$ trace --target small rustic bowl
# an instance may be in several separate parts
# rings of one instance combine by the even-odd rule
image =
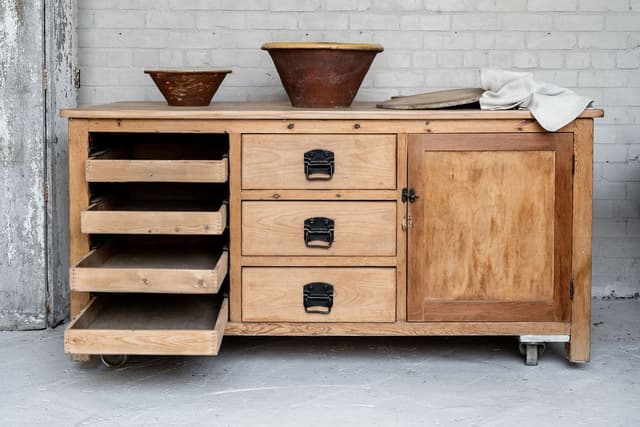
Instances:
[[[265,43],[261,49],[268,51],[274,63],[286,92],[293,106],[298,107],[326,108],[335,107],[347,107],[351,105],[365,76],[368,71],[375,56],[384,49],[381,45],[373,44],[301,42],[297,43]]]
[[[178,70],[145,70],[144,72],[150,76],[170,106],[208,106],[221,83],[230,70],[191,71]]]

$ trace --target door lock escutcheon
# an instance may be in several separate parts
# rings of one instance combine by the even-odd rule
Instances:
[[[415,192],[415,188],[403,188],[402,191],[402,202],[405,203],[408,201],[413,204],[419,197]]]

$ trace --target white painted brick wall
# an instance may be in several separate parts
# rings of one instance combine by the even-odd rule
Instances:
[[[79,0],[79,58],[82,70],[81,102],[85,104],[138,99],[161,100],[159,93],[141,70],[148,68],[187,67],[233,67],[215,100],[287,99],[267,53],[258,49],[264,41],[322,40],[382,43],[386,50],[375,61],[359,94],[359,100],[379,100],[395,94],[408,94],[434,89],[478,85],[478,67],[491,66],[533,71],[538,78],[565,85],[595,99],[597,105],[605,108],[607,117],[597,121],[595,135],[594,199],[594,294],[630,295],[640,291],[640,0]]]

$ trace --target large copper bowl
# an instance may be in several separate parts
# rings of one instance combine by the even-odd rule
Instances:
[[[228,70],[186,71],[182,70],[144,70],[150,76],[170,106],[207,106],[211,103],[212,98],[227,74],[232,72]]]
[[[375,56],[383,50],[383,46],[376,44],[329,43],[315,43],[302,42],[298,43],[266,43],[261,48],[269,52],[278,72],[285,90],[293,106],[298,107],[326,108],[331,107],[346,107],[350,106]]]

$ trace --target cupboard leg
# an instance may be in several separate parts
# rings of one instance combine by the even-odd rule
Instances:
[[[591,306],[592,238],[593,135],[593,124],[591,120],[580,119],[576,121],[576,130],[574,138],[575,171],[573,189],[573,242],[572,275],[574,287],[573,297],[571,303],[571,339],[566,348],[567,358],[572,362],[588,362],[590,358]]]

